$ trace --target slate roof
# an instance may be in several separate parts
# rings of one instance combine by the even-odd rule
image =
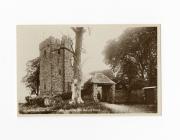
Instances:
[[[104,74],[100,73],[95,73],[92,77],[89,82],[91,83],[104,84],[115,84],[115,82],[114,82],[106,76]]]

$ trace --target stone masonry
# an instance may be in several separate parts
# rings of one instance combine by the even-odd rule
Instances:
[[[40,96],[43,95],[55,95],[60,94],[67,93],[71,91],[71,85],[73,78],[74,75],[73,70],[73,66],[71,62],[73,58],[73,54],[67,50],[65,49],[60,49],[61,47],[65,47],[71,50],[72,50],[71,45],[71,41],[68,37],[64,36],[60,39],[62,40],[51,37],[50,37],[40,43],[39,47],[40,53]]]

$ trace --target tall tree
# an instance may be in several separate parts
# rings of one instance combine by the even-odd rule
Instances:
[[[122,77],[125,77],[127,81],[128,79],[129,87],[131,82],[134,79],[140,79],[148,81],[149,85],[156,85],[157,83],[157,28],[155,27],[138,27],[134,28],[131,28],[126,30],[118,39],[119,40],[113,40],[108,43],[104,51],[105,57],[105,63],[110,65],[113,70],[116,71],[118,70],[119,74],[116,75],[121,79],[122,79]]]
[[[86,30],[82,27],[72,27],[73,32],[74,31],[76,38],[75,48],[74,57],[75,61],[74,62],[74,82],[72,84],[72,99],[70,103],[83,103],[83,101],[81,97],[81,88],[82,76],[81,61],[81,57],[82,45],[83,35],[85,31]]]
[[[27,62],[26,66],[27,68],[26,67],[27,74],[23,77],[22,82],[24,82],[26,86],[26,87],[30,89],[31,93],[36,93],[38,96],[39,92],[39,88],[40,82],[39,78],[40,70],[40,61],[39,57],[36,58],[31,60]]]

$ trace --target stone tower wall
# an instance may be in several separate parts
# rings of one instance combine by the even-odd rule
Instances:
[[[49,37],[49,38],[42,42],[39,47],[40,51],[40,95],[60,94],[67,92],[70,90],[69,84],[72,82],[73,76],[73,68],[71,64],[71,60],[72,54],[66,50],[61,49],[59,50],[58,50],[61,46],[66,47],[70,49],[70,41],[66,38],[68,37],[63,37],[61,41],[58,39],[53,38],[55,37]]]
[[[74,74],[73,76],[74,73],[73,70],[73,66],[71,62],[72,57],[73,59],[73,54],[69,53],[66,49],[65,52],[65,92],[69,92],[71,90],[71,86]]]
[[[69,50],[64,50],[64,73],[65,71],[64,76],[64,84],[65,84],[64,86],[65,90],[64,92],[66,93],[71,91],[71,84],[73,80],[74,73],[73,70],[73,66],[71,62],[72,58],[73,58],[73,54],[68,51]],[[66,47],[71,50],[72,50],[71,47],[71,41],[65,37],[61,39],[64,40],[65,40],[65,47]]]

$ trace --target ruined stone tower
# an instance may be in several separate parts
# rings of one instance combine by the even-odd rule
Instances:
[[[54,95],[58,94],[67,93],[71,91],[71,85],[73,78],[73,67],[72,63],[73,55],[72,53],[65,49],[59,49],[61,48],[65,48],[65,47],[71,50],[72,50],[71,43],[72,43],[70,39],[68,37],[64,36],[63,36],[61,40],[57,39],[53,37],[49,37],[49,38],[40,43],[39,47],[40,53],[40,96],[43,95]]]

